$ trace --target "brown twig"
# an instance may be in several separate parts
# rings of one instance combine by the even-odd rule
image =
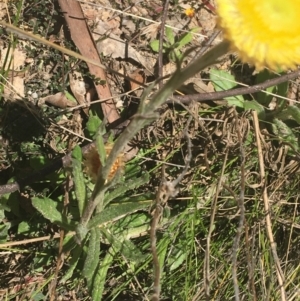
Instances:
[[[278,84],[292,80],[296,78],[300,75],[300,69],[292,72],[278,77],[273,79],[268,80],[260,84],[255,85],[247,87],[238,88],[230,90],[218,92],[205,93],[188,95],[180,96],[175,96],[179,101],[183,103],[188,104],[192,101],[197,101],[202,102],[200,101],[214,100],[223,99],[227,97],[241,95],[250,94],[254,93],[259,92],[269,87],[278,85]],[[168,99],[166,103],[172,103],[172,99]]]

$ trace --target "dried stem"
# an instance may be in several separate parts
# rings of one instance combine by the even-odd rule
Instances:
[[[290,73],[283,75],[273,79],[267,80],[263,83],[251,86],[239,88],[234,89],[225,91],[208,93],[194,94],[182,96],[176,96],[176,99],[183,103],[187,104],[193,101],[199,101],[216,100],[223,99],[230,96],[234,96],[255,93],[259,92],[269,87],[278,85],[278,84],[292,80],[296,78],[300,75],[300,70],[297,70]],[[168,100],[167,103],[172,103],[172,100]]]
[[[240,215],[239,224],[237,230],[236,235],[234,239],[232,250],[232,271],[234,287],[235,296],[235,300],[238,301],[240,300],[239,293],[239,289],[237,275],[237,255],[239,247],[239,244],[241,236],[245,218],[244,196],[245,194],[245,155],[241,133],[241,130],[239,126],[239,121],[236,110],[234,111],[236,127],[236,130],[239,142],[240,148],[240,157],[241,161],[240,168],[240,179],[241,177],[240,186],[240,195],[238,201],[238,206],[240,210]]]
[[[256,111],[252,111],[255,133],[256,140],[258,151],[259,166],[260,168],[261,182],[263,186],[263,190],[262,192],[265,212],[266,230],[269,241],[274,262],[275,262],[276,272],[281,294],[281,301],[286,301],[286,294],[284,284],[285,280],[284,275],[281,268],[277,252],[273,234],[272,229],[270,202],[268,197],[267,188],[266,177],[265,173],[261,142],[260,137],[260,132],[259,125],[258,116]]]

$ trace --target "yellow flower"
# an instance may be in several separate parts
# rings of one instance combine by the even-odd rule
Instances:
[[[187,8],[185,11],[186,16],[190,18],[193,18],[195,14],[195,10],[192,8]]]
[[[300,62],[300,0],[216,0],[218,16],[218,24],[224,32],[224,36],[231,44],[232,50],[237,51],[242,61],[252,63],[258,70],[267,67],[275,70],[285,70],[291,68],[295,68]]]

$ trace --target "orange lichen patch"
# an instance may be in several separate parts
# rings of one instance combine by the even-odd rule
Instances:
[[[91,147],[89,152],[84,155],[85,161],[84,159],[84,164],[86,173],[90,176],[93,182],[96,182],[98,174],[102,165],[101,164],[99,155],[97,150],[95,146],[94,146],[92,147]],[[108,180],[111,180],[115,175],[118,169],[123,169],[124,167],[124,155],[122,152],[115,161],[112,167],[108,176]],[[107,144],[105,147],[107,157],[108,156],[112,149],[113,145],[112,144]]]

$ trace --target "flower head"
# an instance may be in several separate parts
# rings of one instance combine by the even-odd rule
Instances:
[[[300,0],[216,0],[218,8],[218,23],[224,33],[224,37],[230,42],[233,50],[237,51],[242,60],[255,65],[258,70],[267,67],[277,71],[278,69],[285,70],[291,68],[295,68],[297,64],[300,64]]]
[[[101,164],[99,155],[97,150],[94,144],[84,156],[85,157],[84,164],[86,173],[89,175],[94,183],[96,182],[99,171],[100,170],[102,166]],[[123,169],[124,167],[124,155],[122,152],[117,158],[112,167],[108,176],[108,180],[112,179],[116,173],[119,168]],[[106,146],[105,144],[105,149],[107,156],[108,156],[113,146],[112,144],[107,144]]]
[[[190,18],[193,18],[195,14],[195,10],[194,9],[190,7],[191,8],[187,8],[185,11],[185,15]]]

